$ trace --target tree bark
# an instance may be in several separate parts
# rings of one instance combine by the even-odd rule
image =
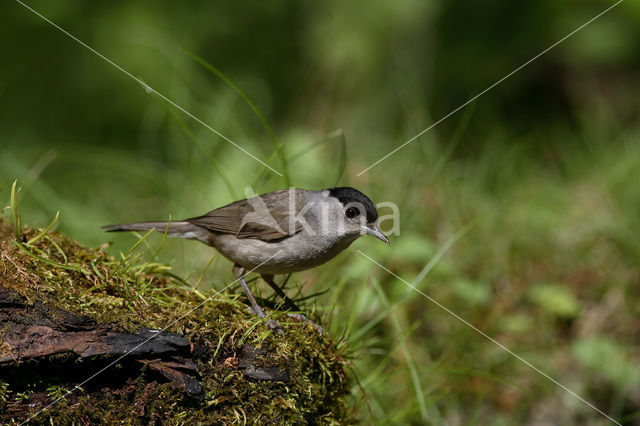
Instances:
[[[69,365],[78,359],[99,360],[85,364],[84,373],[87,379],[99,371],[96,367],[123,362],[129,366],[122,370],[130,376],[118,379],[119,387],[126,387],[139,374],[144,365],[174,384],[197,403],[203,400],[203,389],[199,380],[198,361],[210,359],[213,348],[193,344],[185,337],[178,334],[142,328],[135,333],[120,332],[112,325],[98,323],[89,317],[75,314],[38,302],[30,305],[16,292],[0,286],[0,328],[3,334],[0,349],[0,378],[10,377],[16,380],[30,378],[46,383],[49,378],[41,375],[33,376],[27,372],[33,371],[35,363],[39,372],[52,372],[52,382],[59,382],[59,369],[46,367],[58,363],[56,356],[65,355],[64,365]],[[251,345],[243,345],[234,357],[226,358],[223,362],[229,369],[239,369],[249,380],[266,380],[287,383],[289,379],[289,373],[276,367],[263,367],[255,363],[256,357],[263,353]],[[30,398],[9,404],[8,412],[28,414],[34,401],[47,399],[43,391],[34,393]],[[117,390],[107,372],[101,377],[94,377],[89,387],[111,393]],[[75,371],[70,376],[70,384],[81,372]],[[26,388],[35,383],[21,383],[19,387]]]

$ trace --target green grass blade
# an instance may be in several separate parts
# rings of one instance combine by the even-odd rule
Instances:
[[[432,405],[433,416],[430,415],[426,403],[415,360],[411,351],[405,335],[406,329],[402,327],[399,319],[395,312],[392,312],[391,317],[393,325],[396,330],[400,345],[404,353],[417,401],[423,421],[428,422],[439,419],[440,421],[435,421],[435,424],[441,424],[442,419],[441,419],[436,407]],[[374,288],[383,305],[388,307],[389,301],[377,280],[372,280]],[[435,419],[430,417],[436,417]]]
[[[140,269],[141,270],[137,273],[143,272],[148,268],[151,263],[152,262],[156,259],[163,247],[171,225],[172,220],[171,216],[170,216],[162,236],[161,242],[156,250]]]
[[[14,240],[14,244],[16,244],[24,253],[33,258],[39,261],[62,269],[71,270],[83,273],[87,273],[87,271],[83,270],[80,266],[76,265],[68,265],[57,263],[59,262],[52,261],[41,256],[37,255],[32,252],[26,247],[18,240]]]
[[[29,246],[35,243],[48,234],[48,233],[58,221],[60,213],[58,209],[54,218],[50,224],[44,230],[34,237],[29,240],[29,241],[24,245]]]
[[[290,188],[291,184],[290,176],[288,172],[287,161],[282,145],[277,139],[272,129],[264,115],[251,98],[234,82],[220,70],[199,56],[186,50],[181,50],[205,68],[210,71],[232,88],[246,102],[257,117],[267,132],[271,140],[275,150],[280,159],[283,168],[282,171],[286,186]]]
[[[479,217],[470,222],[453,235],[442,245],[425,266],[414,280],[412,285],[417,286],[429,273],[446,252],[461,238],[475,226],[479,220]],[[386,304],[384,310],[379,313],[370,321],[369,321],[349,336],[349,341],[353,343],[364,336],[372,328],[385,318],[399,305],[416,291],[411,288],[407,288],[402,296],[401,296],[392,303]]]
[[[196,136],[179,114],[177,114],[174,108],[169,108],[167,105],[167,110],[176,121],[178,125],[187,136],[194,142],[207,158],[217,173],[223,181],[230,195],[233,200],[238,199],[238,197],[230,180],[227,174],[223,172],[222,168],[218,163],[215,158],[206,148],[201,139]]]
[[[17,202],[17,196],[20,190],[19,187],[17,190],[17,180],[15,180],[12,185],[10,199],[10,206],[14,227],[14,233],[17,241],[20,241],[21,235],[21,223],[20,216],[18,211]]]

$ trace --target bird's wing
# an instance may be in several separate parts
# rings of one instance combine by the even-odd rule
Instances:
[[[254,238],[269,241],[280,239],[294,235],[301,230],[303,225],[290,215],[297,214],[304,206],[306,199],[304,191],[296,189],[282,190],[235,202],[212,211],[202,216],[186,220],[189,222],[212,232],[236,235],[239,238]]]

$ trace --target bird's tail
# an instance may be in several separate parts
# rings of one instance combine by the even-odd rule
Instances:
[[[195,239],[201,239],[206,236],[206,232],[203,228],[186,221],[167,222],[159,221],[155,221],[153,222],[143,222],[123,224],[108,225],[101,227],[109,232],[130,231],[145,231],[154,230],[162,233],[167,232],[168,235],[184,238]]]

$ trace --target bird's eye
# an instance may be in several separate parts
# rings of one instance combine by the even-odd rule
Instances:
[[[346,217],[351,219],[357,217],[359,213],[359,211],[357,208],[353,207],[349,207],[345,212]]]

